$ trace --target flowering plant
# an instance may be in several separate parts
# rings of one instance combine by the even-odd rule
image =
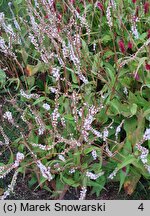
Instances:
[[[8,2],[8,8],[11,13],[8,17],[1,10],[0,17],[0,75],[0,94],[5,94],[0,107],[2,118],[2,123],[0,127],[0,142],[1,154],[7,150],[10,158],[7,164],[1,159],[0,178],[4,178],[10,171],[15,170],[10,186],[1,199],[6,198],[13,189],[18,173],[26,173],[29,169],[33,176],[29,182],[30,186],[36,185],[50,191],[55,196],[61,198],[65,191],[71,186],[80,189],[80,199],[85,199],[87,188],[91,188],[91,192],[99,195],[107,182],[115,180],[119,182],[119,191],[123,186],[128,195],[133,193],[140,178],[150,179],[150,156],[149,152],[150,136],[150,125],[149,90],[150,82],[149,67],[150,63],[149,54],[150,41],[148,24],[150,20],[149,11],[149,4],[138,4],[140,1],[90,1],[82,0],[72,1],[36,0]],[[9,20],[10,15],[13,19]]]

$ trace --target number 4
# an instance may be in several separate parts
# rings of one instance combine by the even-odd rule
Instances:
[[[141,203],[138,208],[139,210],[143,211],[144,210],[143,203]]]

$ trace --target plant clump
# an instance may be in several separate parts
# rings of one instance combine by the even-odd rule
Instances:
[[[0,199],[6,199],[17,185],[17,179],[18,173],[25,174],[30,172],[29,188],[42,188],[51,192],[51,198],[61,197],[69,187],[79,188],[80,192],[80,199],[86,199],[87,189],[98,196],[109,181],[118,181],[119,191],[124,188],[125,192],[130,195],[135,191],[137,185],[141,178],[149,181],[150,177],[150,59],[150,2],[109,0],[105,1],[81,0],[72,1],[48,0],[15,0],[13,1],[4,1],[0,6],[0,114],[1,118],[0,133],[0,154],[4,155],[7,150],[7,160],[0,158],[0,179],[4,179],[14,169],[12,180]]]

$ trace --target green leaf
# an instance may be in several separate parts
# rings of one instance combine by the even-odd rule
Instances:
[[[56,184],[56,191],[63,191],[65,186],[65,185],[60,178],[60,176],[56,176],[55,180]]]
[[[47,181],[47,178],[46,178],[42,176],[40,178],[40,182],[34,190],[38,189],[40,186],[41,185]]]
[[[83,51],[86,55],[86,57],[89,56],[89,50],[86,42],[82,39],[82,45]]]
[[[73,83],[76,83],[74,84],[78,83],[77,77],[74,71],[70,68],[66,67],[66,69],[70,72],[71,72],[72,79]]]
[[[104,176],[101,176],[101,178],[98,178],[96,181],[97,184],[98,182],[98,186],[96,183],[96,185],[94,184],[92,189],[91,194],[96,193],[97,198],[99,196],[102,189],[105,189],[104,184],[105,186],[106,180]]]
[[[125,167],[130,164],[136,161],[136,159],[133,155],[130,155],[126,156],[122,163],[117,166],[118,170],[123,169],[121,168]]]
[[[29,77],[26,77],[26,80],[30,88],[32,88],[34,86],[35,82],[35,77],[33,76]]]
[[[147,33],[146,32],[144,33],[139,36],[139,40],[142,40],[144,43],[145,38],[147,37]]]
[[[62,175],[62,179],[64,182],[65,183],[68,185],[72,186],[73,187],[78,187],[80,184],[76,182],[71,178],[67,178]]]
[[[108,51],[104,53],[104,58],[106,58],[110,57],[114,55],[114,52],[110,51]]]
[[[95,187],[103,189],[102,188],[102,186],[98,183],[95,181],[93,181],[91,180],[87,182],[87,186],[91,186]]]
[[[17,170],[18,172],[23,173],[25,172],[25,167],[19,167]]]
[[[22,49],[17,52],[20,52],[21,53],[24,63],[27,64],[27,60],[29,56],[25,49],[23,47]]]
[[[146,109],[143,114],[143,118],[150,114],[150,108],[148,109]]]
[[[137,184],[141,177],[140,173],[138,171],[131,167],[131,170],[125,181],[124,186],[124,190],[125,190],[127,194],[131,195],[135,190]]]
[[[130,140],[130,136],[129,135],[127,136],[128,138],[123,147],[123,151],[122,152],[124,156],[125,156],[132,153],[132,140]],[[132,137],[132,134],[131,135]]]
[[[43,189],[52,193],[52,190],[45,184],[44,186],[43,184]]]
[[[120,104],[119,100],[115,99],[113,99],[110,103],[112,107],[116,109],[117,113],[121,114],[119,113],[121,113],[121,109],[120,108],[121,104]]]
[[[23,152],[25,147],[25,145],[23,144],[19,144],[18,148],[19,152]]]
[[[100,65],[100,57],[99,53],[95,55],[94,56],[94,61],[92,66],[92,70],[93,74],[95,74],[96,75]]]
[[[17,84],[16,89],[17,91],[20,86],[20,79],[18,78],[9,78],[9,85],[8,85],[9,87],[12,83],[16,83]]]
[[[46,68],[46,67],[43,63],[39,61],[37,65],[29,65],[29,63],[26,67],[26,73],[29,75],[27,76],[32,76],[39,72],[45,72]]]
[[[148,140],[148,146],[150,150],[150,140]]]
[[[150,84],[146,84],[142,85],[140,91],[142,97],[142,92],[144,87],[146,87],[150,88]]]
[[[132,163],[134,167],[138,170],[139,174],[143,175],[145,178],[150,179],[150,176],[147,170],[148,169],[145,169],[142,163],[142,162],[137,159],[138,160],[133,161]]]
[[[102,42],[106,42],[107,44],[107,42],[112,40],[111,36],[109,35],[104,35],[106,36],[102,37],[101,41],[102,39]]]
[[[42,102],[47,99],[47,97],[43,97],[45,96],[39,98],[32,104],[34,105],[38,104]]]
[[[6,74],[1,68],[0,71],[0,88],[1,88],[5,85],[6,81]]]
[[[22,3],[22,0],[15,0],[15,3],[18,4]]]
[[[64,115],[64,118],[68,120],[73,121],[74,119],[74,117],[70,114],[66,114],[68,115]]]
[[[139,63],[137,69],[136,68],[136,73],[137,73],[140,67],[144,64],[148,57],[141,57],[143,58],[138,58]]]
[[[135,104],[133,103],[130,109],[132,115],[135,115],[137,111],[137,104]]]
[[[84,149],[84,153],[85,155],[91,152],[91,150],[92,152],[94,148],[92,147],[94,146]]]
[[[74,84],[78,83],[77,77],[75,73],[73,72],[71,72],[72,79],[73,83],[76,83]]]
[[[29,188],[31,188],[36,182],[37,184],[37,178],[34,174],[34,176],[32,176],[30,180],[29,179],[28,184]]]
[[[136,129],[137,125],[137,121],[136,117],[131,117],[133,118],[125,119],[124,126],[124,128],[127,134],[127,135],[131,133],[133,134],[133,133]]]
[[[14,156],[12,151],[11,154],[11,155],[9,159],[8,164],[12,164],[14,161]]]
[[[105,64],[105,69],[107,73],[108,77],[108,79],[110,79],[111,83],[112,87],[115,81],[115,74],[116,74],[114,69],[112,65],[109,63],[105,63],[104,66]]]
[[[78,166],[81,164],[80,157],[81,154],[78,150],[75,154],[74,152],[74,163],[77,167]]]
[[[107,122],[108,118],[108,117],[105,113],[105,109],[101,109],[100,113],[97,114],[97,121],[104,124],[105,123]]]
[[[120,180],[119,191],[120,191],[125,181],[127,175],[129,171],[129,166],[130,168],[129,164],[127,167],[126,165],[126,173],[123,171],[120,172]]]

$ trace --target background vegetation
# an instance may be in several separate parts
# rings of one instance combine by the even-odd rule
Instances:
[[[19,173],[25,175],[30,172],[29,187],[34,188],[43,188],[51,192],[51,198],[58,198],[70,187],[80,188],[80,199],[86,199],[87,188],[98,196],[107,183],[111,181],[118,181],[119,191],[123,188],[129,196],[135,191],[137,185],[141,178],[149,183],[150,175],[150,61],[150,5],[149,1],[129,0],[108,0],[104,1],[84,0],[19,0],[9,1],[5,0],[0,2],[0,113],[1,117],[0,132],[0,170],[1,186],[5,191],[0,199],[5,199],[13,190]],[[5,179],[10,172],[13,178],[7,188],[4,184]]]

